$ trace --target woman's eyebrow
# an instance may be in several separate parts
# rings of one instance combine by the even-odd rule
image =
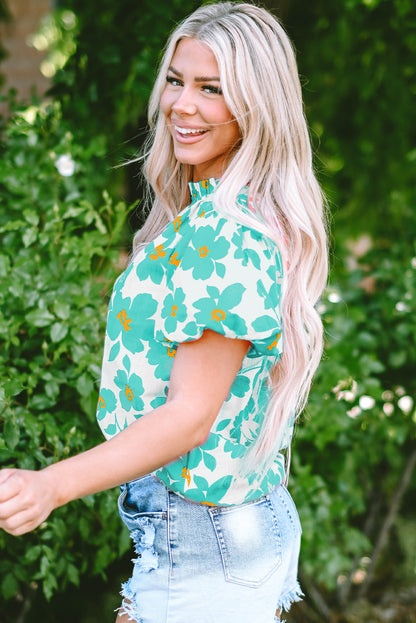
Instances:
[[[205,76],[196,76],[194,79],[195,82],[205,82],[220,81],[220,78],[217,76],[213,76],[209,77]]]
[[[195,76],[194,79],[195,82],[205,82],[220,81],[220,78],[217,76]],[[183,74],[172,66],[169,66],[169,71],[170,71],[177,76],[181,78],[183,78]]]

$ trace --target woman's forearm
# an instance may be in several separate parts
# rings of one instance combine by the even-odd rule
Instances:
[[[204,441],[209,431],[209,427],[201,425],[200,418],[194,416],[191,410],[172,402],[168,402],[151,413],[143,416],[115,437],[83,453],[47,467],[44,471],[47,478],[51,480],[51,487],[56,493],[55,507],[61,506],[75,499],[114,487],[128,481],[142,476],[176,459]]]
[[[144,475],[174,460],[204,442],[221,407],[227,396],[249,346],[248,342],[229,339],[207,330],[199,340],[179,345],[170,377],[168,398],[166,403],[135,421],[115,437],[81,454],[49,466],[39,471],[12,469],[0,470],[0,527],[15,535],[20,535],[32,530],[45,520],[54,509],[72,500],[110,488]]]

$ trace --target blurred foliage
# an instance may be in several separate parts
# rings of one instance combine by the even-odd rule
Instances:
[[[72,31],[76,46],[75,52],[71,55],[63,69],[56,72],[52,94],[62,102],[64,114],[75,120],[91,134],[103,133],[107,136],[111,149],[119,149],[121,138],[130,138],[140,130],[138,123],[140,119],[143,127],[147,103],[157,69],[160,53],[166,41],[167,34],[178,21],[201,4],[196,0],[173,0],[169,2],[155,2],[151,0],[115,2],[111,0],[101,0],[98,7],[96,2],[86,3],[82,0],[67,0],[60,3],[62,10],[57,14],[58,26],[63,16],[72,13],[76,16]],[[62,43],[51,41],[51,55],[56,49]]]
[[[7,127],[1,146],[0,171],[0,378],[0,465],[37,469],[82,450],[101,440],[94,417],[97,399],[108,284],[115,276],[120,252],[118,246],[127,208],[122,202],[114,205],[108,194],[99,189],[102,181],[95,171],[100,152],[100,141],[91,141],[88,149],[81,147],[61,117],[59,103],[42,108],[33,106],[14,115]],[[77,584],[83,575],[104,574],[107,567],[127,546],[127,539],[114,512],[114,492],[107,492],[93,498],[86,498],[69,507],[57,510],[52,519],[34,533],[18,540],[0,531],[0,591],[3,599],[25,595],[33,581],[40,583],[47,598],[70,582]]]
[[[413,0],[267,0],[264,4],[281,16],[298,52],[299,65],[319,178],[329,199],[333,232],[331,281],[321,304],[326,336],[326,353],[315,380],[308,407],[296,432],[290,485],[304,525],[301,576],[307,600],[294,608],[287,621],[355,621],[359,611],[372,621],[371,607],[361,605],[365,596],[380,610],[387,583],[391,605],[414,580],[416,557],[414,549],[415,482],[406,480],[415,450],[416,288],[416,189],[415,185],[416,139],[416,6]],[[0,167],[0,218],[1,340],[0,371],[4,403],[2,461],[36,467],[89,446],[100,438],[93,421],[105,312],[105,296],[117,271],[114,245],[120,245],[124,205],[115,206],[103,189],[115,195],[122,181],[128,198],[139,196],[136,164],[115,171],[109,167],[134,154],[144,138],[147,101],[168,31],[201,3],[189,0],[154,2],[60,0],[59,10],[47,16],[31,43],[47,52],[44,69],[53,79],[52,95],[61,108],[15,115],[4,137]],[[17,541],[2,535],[0,545],[8,554],[0,559],[3,598],[12,597],[32,579],[43,584],[45,595],[59,597],[53,574],[58,578],[59,589],[95,572],[103,573],[126,545],[109,493],[58,510],[36,534]],[[34,599],[23,592],[23,602],[8,601],[11,616]],[[45,619],[45,604],[38,603],[25,620]],[[400,615],[390,608],[389,620],[404,623],[411,606]],[[88,582],[75,618],[83,621],[83,599],[88,599]],[[63,177],[57,169],[59,164],[74,174]],[[64,622],[64,607],[58,618]]]
[[[321,303],[327,339],[325,357],[319,369],[302,424],[297,429],[293,467],[292,490],[299,505],[304,531],[302,567],[304,574],[330,593],[342,588],[357,556],[365,569],[371,561],[376,544],[410,458],[415,454],[416,420],[415,402],[416,392],[416,255],[415,240],[411,244],[412,254],[405,256],[402,241],[390,245],[387,257],[385,249],[372,249],[350,275],[347,283],[329,287]],[[403,571],[397,563],[401,559],[408,570],[413,566],[405,581],[410,582],[414,574],[415,552],[397,544],[396,539],[385,549],[377,567],[378,581],[383,577],[390,587],[403,581]],[[414,519],[416,486],[414,480],[407,492],[407,503],[402,516]]]
[[[337,206],[335,235],[339,241],[351,234],[370,231],[374,237],[383,236],[390,238],[402,234],[403,222],[412,217],[415,200],[414,180],[416,156],[416,6],[413,0],[345,0],[334,2],[323,0],[308,3],[301,0],[291,0],[286,23],[299,51],[298,58],[300,70],[303,79],[306,110],[318,156],[317,166],[322,170],[322,181],[333,205]]]

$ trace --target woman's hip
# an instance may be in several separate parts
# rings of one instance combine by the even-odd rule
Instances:
[[[136,548],[133,576],[125,586],[124,596],[134,603],[142,623],[164,622],[169,623],[237,621],[241,623],[254,620],[259,623],[272,623],[274,610],[284,587],[297,584],[296,576],[300,537],[300,523],[294,503],[284,487],[279,487],[269,495],[238,506],[211,507],[191,502],[170,491],[151,475],[123,486],[119,501],[120,515],[129,529]],[[151,614],[157,600],[157,615]]]

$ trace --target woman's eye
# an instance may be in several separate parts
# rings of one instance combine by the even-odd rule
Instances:
[[[173,85],[174,86],[182,86],[182,82],[177,78],[172,76],[167,76],[166,78],[166,82]]]
[[[220,87],[216,87],[212,85],[204,85],[202,88],[205,92],[220,95],[222,95],[222,91]]]

